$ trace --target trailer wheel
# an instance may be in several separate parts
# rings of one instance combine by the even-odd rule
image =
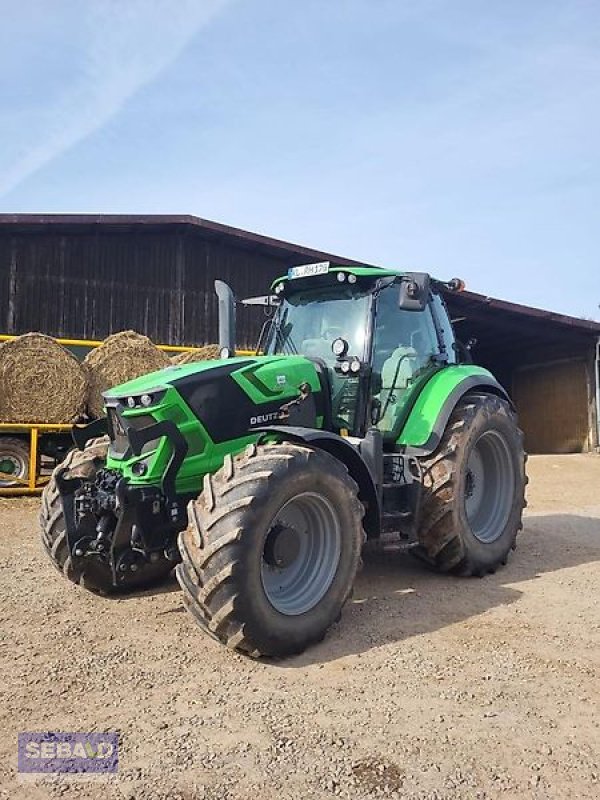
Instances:
[[[107,436],[91,440],[82,452],[76,448],[70,451],[63,462],[55,469],[49,482],[43,490],[40,513],[41,541],[53,565],[64,577],[94,593],[105,595],[125,592],[153,584],[165,578],[172,569],[173,563],[161,561],[156,564],[150,564],[138,572],[128,576],[127,583],[117,587],[113,586],[110,566],[104,561],[96,558],[85,559],[85,569],[79,564],[74,564],[69,550],[61,498],[55,478],[57,470],[67,468],[74,477],[93,480],[97,472],[105,463],[109,440]]]
[[[0,436],[0,474],[0,487],[4,488],[24,486],[23,481],[27,480],[29,476],[30,452],[29,446],[26,441],[18,438],[4,436]]]
[[[292,655],[321,640],[330,626],[339,618],[342,608],[350,594],[358,566],[363,539],[362,517],[365,511],[357,496],[358,488],[341,462],[323,451],[286,442],[249,447],[243,455],[226,458],[223,468],[215,474],[206,476],[201,496],[189,506],[190,525],[178,538],[183,562],[175,568],[186,606],[201,627],[221,643],[255,657]]]
[[[524,466],[523,434],[518,427],[516,417],[508,403],[497,396],[472,394],[465,397],[457,404],[437,450],[430,456],[421,460],[424,478],[424,493],[422,507],[422,520],[419,536],[421,547],[414,553],[438,571],[480,576],[495,571],[499,565],[505,564],[510,550],[516,548],[516,537],[521,528],[526,480]]]

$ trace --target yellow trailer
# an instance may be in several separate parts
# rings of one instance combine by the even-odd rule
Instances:
[[[39,494],[51,475],[41,475],[41,461],[39,449],[40,435],[56,434],[68,437],[72,424],[37,424],[15,423],[0,423],[0,443],[4,437],[9,444],[3,448],[0,444],[0,496]],[[13,441],[23,441],[22,452],[10,448]],[[14,438],[15,434],[21,437],[25,434],[27,439]]]

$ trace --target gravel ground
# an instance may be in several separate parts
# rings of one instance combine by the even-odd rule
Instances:
[[[185,612],[174,581],[157,592],[116,600],[97,598],[62,580],[41,552],[36,527],[38,500],[0,500],[0,561],[2,596],[0,611],[0,798],[89,798],[159,800],[352,797],[443,798],[596,798],[600,796],[600,735],[598,709],[600,682],[600,458],[593,456],[531,457],[528,515],[518,549],[504,569],[481,580],[434,576],[408,558],[369,558],[358,580],[352,602],[326,641],[301,656],[278,663],[257,663],[228,651],[202,635]],[[16,774],[16,737],[21,730],[118,730],[121,734],[121,764],[118,777],[92,780],[53,778],[26,782]]]

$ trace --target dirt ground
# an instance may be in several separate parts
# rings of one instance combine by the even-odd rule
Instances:
[[[539,457],[529,459],[529,509],[518,547],[504,570],[480,580],[433,576],[409,558],[369,558],[357,581],[353,601],[322,644],[301,656],[277,663],[257,663],[228,651],[203,635],[183,609],[175,581],[158,591],[118,600],[97,598],[64,581],[43,556],[36,530],[38,500],[0,500],[0,799],[74,798],[204,800],[343,797],[452,798],[599,798],[600,789],[600,456]],[[121,739],[119,776],[90,781],[51,777],[27,783],[15,773],[18,731],[120,731]]]

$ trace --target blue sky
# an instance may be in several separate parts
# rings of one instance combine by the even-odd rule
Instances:
[[[441,277],[463,276],[472,290],[580,316],[600,319],[600,4],[595,0],[205,0],[20,0],[0,0],[3,17],[0,33],[0,212],[188,213],[374,263],[427,270]]]

